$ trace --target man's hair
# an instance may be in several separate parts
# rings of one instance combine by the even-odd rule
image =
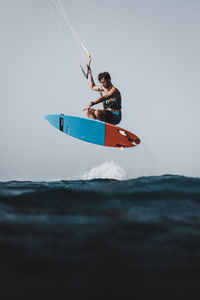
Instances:
[[[107,72],[102,72],[104,73],[100,73],[98,76],[98,79],[99,81],[104,78],[105,80],[109,80],[110,79],[111,81],[111,77],[109,73]]]

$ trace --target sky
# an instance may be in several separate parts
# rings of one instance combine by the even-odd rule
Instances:
[[[90,144],[65,135],[52,127],[44,118],[45,114],[64,114],[82,117],[86,117],[82,110],[88,103],[97,99],[99,94],[90,89],[89,83],[80,71],[80,62],[85,64],[69,28],[54,6],[54,0],[49,0],[54,10],[50,10],[46,0],[0,0],[0,104],[0,180],[35,180],[76,179],[97,167],[106,174],[105,166],[115,169],[121,168],[124,178],[135,178],[141,176],[172,174],[200,177],[200,144],[199,133],[200,91],[199,87],[200,77],[200,17],[200,2],[196,0],[126,0],[122,1],[70,0],[62,0],[62,4],[75,31],[92,55],[92,70],[96,84],[98,73],[108,71],[111,75],[113,85],[119,89],[122,95],[122,120],[120,126],[136,134],[142,141],[141,145],[122,151],[118,149]]]

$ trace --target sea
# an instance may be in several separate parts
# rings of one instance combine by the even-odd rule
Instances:
[[[169,174],[160,176],[149,176],[123,180],[109,178],[45,181],[0,181],[0,299],[115,299],[200,299],[200,178],[194,178]]]

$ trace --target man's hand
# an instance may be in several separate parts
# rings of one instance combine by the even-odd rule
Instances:
[[[92,73],[91,69],[89,65],[87,65],[87,73],[91,75],[92,75]]]
[[[88,103],[88,106],[81,111],[85,111],[88,110],[89,111],[91,107],[94,103],[92,101],[89,105]]]

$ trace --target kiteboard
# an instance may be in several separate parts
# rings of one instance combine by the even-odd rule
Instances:
[[[134,134],[124,129],[114,125],[97,120],[89,119],[73,116],[61,114],[52,115],[45,115],[45,119],[53,126],[57,129],[68,135],[87,142],[105,146],[123,148],[132,147],[136,146],[140,143],[140,139]]]

